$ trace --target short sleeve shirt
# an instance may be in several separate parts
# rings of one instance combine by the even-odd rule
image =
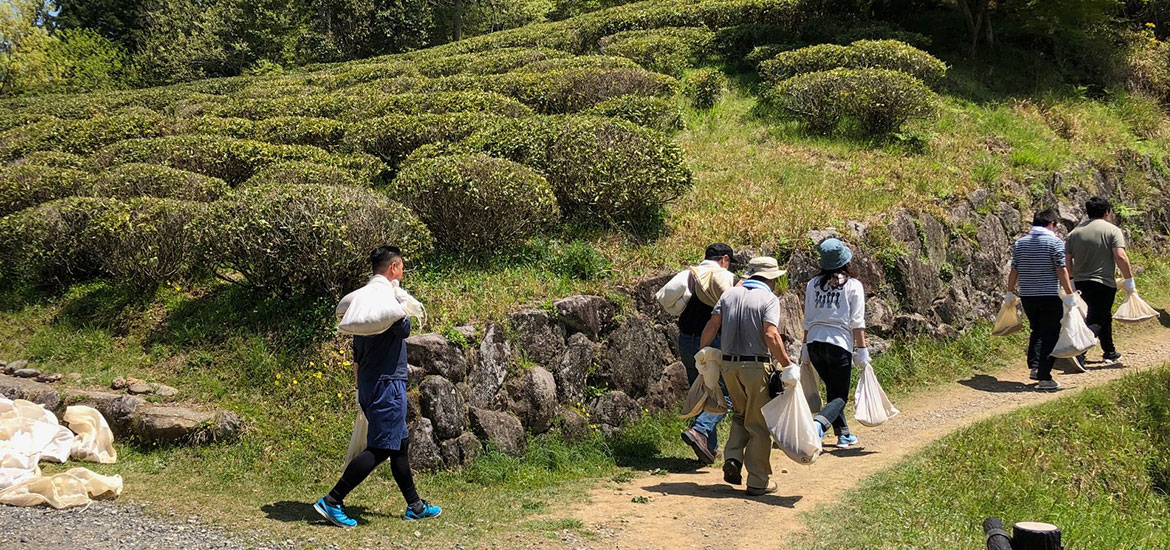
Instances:
[[[1074,281],[1083,282],[1093,281],[1114,288],[1116,287],[1115,276],[1116,265],[1114,255],[1114,249],[1126,247],[1125,237],[1120,228],[1102,219],[1085,221],[1070,233],[1067,244],[1068,255],[1072,257],[1072,277]]]
[[[1052,232],[1042,228],[1034,228],[1029,234],[1016,241],[1013,247],[1012,266],[1019,272],[1019,296],[1060,296],[1060,286],[1057,271],[1066,265],[1064,242]]]
[[[748,282],[743,286],[735,287],[725,292],[713,310],[713,314],[722,316],[721,341],[721,349],[725,354],[766,356],[770,354],[764,339],[764,323],[779,326],[780,316],[780,305],[778,299],[768,287],[759,287]]]

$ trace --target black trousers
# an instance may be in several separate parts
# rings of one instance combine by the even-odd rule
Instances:
[[[852,360],[853,356],[852,351],[824,342],[810,342],[808,346],[809,359],[826,387],[826,405],[836,400],[842,400],[839,408],[826,406],[822,412],[826,419],[831,421],[834,433],[839,436],[850,434],[843,412],[844,404],[848,402],[850,391]],[[825,414],[836,408],[836,414]]]
[[[393,476],[408,506],[412,505],[420,500],[418,496],[409,464],[408,453],[408,440],[404,439],[399,450],[368,448],[355,456],[345,469],[341,478],[325,498],[327,503],[334,506],[342,504],[345,497],[364,480],[381,463],[389,459]]]
[[[1062,298],[1055,296],[1021,296],[1020,301],[1031,328],[1031,332],[1027,355],[1029,368],[1038,370],[1038,380],[1050,380],[1052,367],[1055,363],[1055,358],[1051,354],[1060,336],[1062,319],[1064,311]]]
[[[1076,290],[1078,290],[1088,306],[1087,325],[1100,340],[1102,351],[1106,354],[1116,352],[1112,331],[1112,309],[1117,293],[1117,289],[1094,281],[1080,281],[1075,283]]]

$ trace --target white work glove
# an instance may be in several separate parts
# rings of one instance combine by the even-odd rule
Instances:
[[[1078,304],[1076,295],[1072,294],[1064,295],[1063,301],[1064,305],[1069,308],[1077,308]]]
[[[802,345],[798,364],[802,365],[810,363],[810,358],[808,350],[808,344],[806,343]]]
[[[1011,292],[1007,292],[1004,294],[1003,303],[1006,305],[1010,305],[1014,303],[1017,297]]]
[[[1124,280],[1123,284],[1123,288],[1126,292],[1131,294],[1136,292],[1136,282],[1133,278],[1129,278]]]
[[[863,367],[871,361],[868,348],[864,347],[859,347],[854,350],[853,359],[854,364],[859,367]]]

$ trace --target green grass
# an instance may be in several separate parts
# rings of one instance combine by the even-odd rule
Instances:
[[[1018,521],[1043,521],[1061,526],[1066,548],[1150,549],[1170,547],[1170,453],[1166,453],[1170,428],[1170,366],[1155,371],[1131,375],[1115,383],[1048,404],[988,420],[951,435],[893,469],[873,476],[857,490],[842,496],[841,503],[815,511],[805,520],[811,531],[801,548],[983,548],[981,522],[987,516],[997,516],[1009,525]]]

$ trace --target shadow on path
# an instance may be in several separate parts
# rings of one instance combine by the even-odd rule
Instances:
[[[304,522],[312,524],[329,525],[327,521],[315,510],[312,503],[304,502],[282,501],[263,505],[261,509],[268,519],[291,523],[299,523]],[[364,506],[346,506],[345,508],[346,513],[360,524],[369,523],[362,518],[367,515],[375,517],[388,517],[385,513],[369,512]]]
[[[862,447],[840,448],[830,448],[825,448],[824,453],[832,455],[839,458],[846,458],[866,456],[879,453],[876,451],[870,451]]]
[[[643,488],[644,490],[656,493],[702,498],[747,499],[775,506],[781,506],[794,509],[795,504],[802,499],[802,496],[782,496],[774,494],[755,497],[745,497],[744,488],[724,484],[708,485],[702,485],[692,482],[667,482]]]
[[[1014,381],[1000,380],[993,376],[982,374],[975,374],[970,379],[958,381],[960,384],[976,390],[992,393],[1010,393],[1029,392],[1034,390],[1032,385]]]

